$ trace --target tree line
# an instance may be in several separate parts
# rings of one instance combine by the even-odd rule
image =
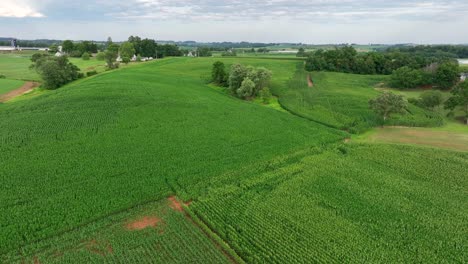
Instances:
[[[454,86],[459,80],[459,66],[457,61],[450,57],[444,56],[428,56],[415,53],[390,50],[382,52],[358,53],[353,47],[349,46],[328,50],[318,50],[308,54],[303,50],[299,50],[298,56],[307,56],[305,67],[306,71],[328,71],[361,74],[377,74],[392,75],[390,85],[399,88],[415,88],[420,86],[429,85],[435,86],[442,89],[448,89]]]

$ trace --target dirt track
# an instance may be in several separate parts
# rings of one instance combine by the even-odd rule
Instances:
[[[308,87],[313,87],[314,85],[314,83],[313,82],[310,74],[308,74],[307,79],[308,83]]]
[[[0,102],[5,102],[23,94],[26,93],[39,86],[39,83],[33,82],[26,82],[23,86],[19,88],[2,95],[0,95]]]

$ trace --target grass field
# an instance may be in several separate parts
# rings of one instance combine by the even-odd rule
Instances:
[[[36,52],[27,51],[22,52],[12,53],[0,53],[0,74],[5,75],[8,79],[12,79],[30,81],[40,81],[40,76],[33,70],[28,68],[31,64],[30,58]],[[71,62],[79,67],[83,73],[94,70],[101,72],[105,71],[105,62],[96,60],[95,58],[90,59],[89,61],[85,61],[80,58],[70,58]]]
[[[283,86],[273,90],[274,93],[280,97],[280,103],[287,109],[296,114],[317,122],[336,128],[348,131],[352,133],[361,133],[366,131],[371,128],[381,124],[382,122],[369,108],[368,101],[378,96],[379,92],[374,88],[376,84],[386,80],[388,76],[370,75],[357,75],[340,73],[322,72],[314,72],[311,74],[314,85],[313,87],[308,87],[307,80],[308,73],[302,69],[302,65],[298,64],[296,74],[289,82],[287,86]],[[409,104],[406,113],[403,115],[398,114],[391,117],[386,123],[390,125],[421,126],[439,126],[443,124],[443,119],[438,113],[434,113]]]
[[[14,80],[6,79],[0,79],[0,95],[5,94],[11,91],[21,87],[24,83],[23,81]]]
[[[227,66],[237,63],[266,67],[274,73],[270,87],[279,97],[266,106],[259,101],[249,102],[232,97],[221,89],[208,84],[211,66],[218,58],[169,58],[109,72],[75,82],[62,88],[0,105],[0,262],[173,263],[266,263],[301,263],[320,262],[337,263],[466,262],[467,198],[468,153],[388,144],[342,142],[351,135],[336,128],[371,129],[375,119],[367,108],[368,99],[377,95],[374,85],[386,77],[314,72],[315,87],[307,87],[307,74],[298,70],[299,62],[293,59],[221,58]],[[405,120],[431,121],[423,110],[412,110],[413,115],[396,118],[391,122]],[[280,104],[295,114],[279,108]],[[94,67],[84,63],[79,67]]]

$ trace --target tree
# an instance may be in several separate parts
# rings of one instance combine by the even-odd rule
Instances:
[[[421,70],[410,69],[412,68],[405,66],[394,71],[391,76],[390,84],[392,87],[399,88],[414,88],[420,85],[422,82],[423,75]]]
[[[106,59],[106,55],[105,52],[99,52],[98,54],[97,52],[96,59],[99,61],[104,61]]]
[[[443,102],[444,98],[442,92],[433,90],[431,91],[427,91],[421,94],[420,98],[420,102],[423,107],[433,109],[439,106],[444,103]]]
[[[300,47],[296,55],[298,57],[306,57],[307,55],[304,48],[301,47],[301,49]]]
[[[242,84],[247,75],[247,68],[244,66],[240,64],[235,64],[231,66],[231,70],[229,76],[229,87],[233,94],[235,94]]]
[[[141,43],[142,41],[140,37],[137,36],[133,37],[135,36],[131,36],[128,38],[128,42],[132,43],[134,45],[135,51],[136,54],[139,55],[141,54]]]
[[[130,58],[132,58],[135,54],[135,50],[134,45],[130,42],[125,42],[121,44],[120,49],[120,57],[121,55],[122,59],[124,58],[128,58],[130,62]],[[126,63],[128,63],[127,61]]]
[[[263,104],[268,104],[270,103],[270,99],[272,95],[269,88],[267,87],[266,87],[261,90],[260,90],[259,94],[262,100]]]
[[[439,88],[444,89],[449,89],[453,87],[459,80],[459,68],[458,64],[451,62],[445,62],[440,65],[436,71],[434,78],[434,82]]]
[[[148,39],[143,39],[140,44],[140,55],[143,57],[158,57],[156,53],[156,49],[157,45],[155,41],[156,40]]]
[[[464,81],[458,85],[451,91],[452,97],[449,98],[445,103],[445,107],[446,109],[450,109],[452,111],[456,109],[457,107],[461,107],[465,114],[465,122],[467,126],[468,124],[468,81]]]
[[[246,77],[253,81],[255,84],[254,95],[255,95],[261,90],[268,85],[272,75],[271,71],[263,67],[255,68],[251,66],[250,66],[248,67],[247,68],[247,73]]]
[[[65,40],[64,42],[63,40],[62,46],[62,50],[67,53],[69,53],[73,51],[74,49],[74,43],[70,40]]]
[[[116,44],[110,44],[105,52],[105,60],[109,69],[113,69],[118,67],[116,63],[115,63],[118,56],[119,46]]]
[[[51,56],[36,56],[32,58],[33,64],[30,66],[33,68],[39,73],[43,81],[42,86],[47,89],[55,89],[63,85],[84,76],[81,74],[79,68],[71,63],[66,56],[59,57]]]
[[[212,56],[212,52],[211,52],[210,48],[206,47],[199,47],[197,50],[198,57],[210,57]]]
[[[54,54],[58,52],[58,46],[54,44],[55,45],[51,45],[49,48],[49,52]]]
[[[404,113],[404,109],[406,108],[407,103],[402,95],[397,95],[390,92],[384,92],[379,96],[375,99],[370,100],[369,103],[370,107],[375,113],[383,118],[384,122],[393,114],[400,113]]]
[[[90,60],[90,54],[88,52],[84,52],[82,56],[82,59],[85,60]]]
[[[227,84],[227,74],[225,70],[225,66],[223,62],[218,61],[213,64],[212,75],[212,81],[217,84],[223,86]]]
[[[243,99],[252,97],[254,95],[255,83],[251,80],[249,78],[245,78],[242,83],[240,87],[238,88],[236,92],[238,96],[239,97]]]

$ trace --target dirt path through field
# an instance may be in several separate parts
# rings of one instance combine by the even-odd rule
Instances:
[[[33,82],[26,82],[23,86],[19,88],[2,95],[0,95],[0,102],[5,102],[23,94],[26,93],[39,86],[39,83]]]
[[[308,74],[307,79],[308,83],[308,87],[313,87],[314,85],[313,81],[312,80],[311,74]]]

